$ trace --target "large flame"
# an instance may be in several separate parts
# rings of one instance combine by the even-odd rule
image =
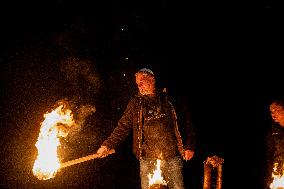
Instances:
[[[156,168],[157,169],[153,171],[153,174],[148,173],[150,174],[148,174],[149,182],[149,188],[151,185],[158,184],[163,185],[167,185],[166,181],[164,180],[162,176],[160,167],[161,165],[161,160],[159,159],[157,159]]]
[[[33,169],[33,173],[38,179],[42,180],[46,180],[54,177],[57,172],[60,168],[60,161],[57,152],[58,147],[60,143],[59,137],[65,135],[64,130],[60,129],[62,125],[72,126],[74,124],[73,115],[71,110],[66,108],[62,104],[50,112],[45,114],[44,117],[45,118],[41,125],[39,136],[37,141],[35,145],[36,145],[38,152],[37,158],[34,163]]]
[[[284,188],[284,172],[280,173],[277,171],[278,163],[275,163],[274,166],[272,174],[273,180],[271,184],[270,183],[270,188],[273,189],[277,189]]]

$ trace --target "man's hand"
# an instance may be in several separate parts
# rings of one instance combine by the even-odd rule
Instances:
[[[188,161],[189,160],[194,156],[194,151],[190,150],[185,150],[184,155],[184,160]]]
[[[98,149],[97,153],[98,157],[103,158],[109,155],[108,151],[109,153],[109,150],[107,146],[102,146]]]

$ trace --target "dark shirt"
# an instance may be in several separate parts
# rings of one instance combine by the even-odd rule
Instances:
[[[167,159],[172,158],[179,155],[175,134],[173,121],[171,118],[171,113],[169,107],[168,102],[163,99],[159,96],[157,96],[150,98],[144,98],[144,111],[143,109],[144,114],[143,139],[144,139],[142,147],[142,157],[149,158],[158,159],[156,158],[163,159]]]

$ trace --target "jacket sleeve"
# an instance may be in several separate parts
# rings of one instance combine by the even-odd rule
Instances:
[[[269,184],[273,181],[272,174],[273,169],[274,165],[274,156],[275,146],[273,138],[273,134],[274,132],[273,125],[268,132],[265,139],[266,143],[265,156],[265,176],[264,174],[265,178],[264,178],[266,185],[267,183],[269,187]]]
[[[194,151],[195,149],[195,144],[196,138],[194,126],[191,113],[189,106],[189,104],[184,98],[178,97],[175,98],[171,98],[170,101],[173,102],[174,106],[175,110],[176,108],[176,113],[179,130],[182,138],[183,144],[183,149],[186,150],[190,150]]]
[[[181,109],[180,115],[178,118],[178,120],[180,116],[180,120],[181,119],[179,124],[182,130],[182,132],[181,134],[184,142],[184,150],[195,150],[195,131],[192,119],[191,113],[188,109],[188,108],[183,106]]]
[[[118,124],[111,134],[110,135],[103,143],[102,145],[106,146],[111,149],[114,149],[131,133],[133,125],[133,108],[134,106],[133,101],[130,101],[127,106],[122,116],[118,122]]]
[[[273,138],[273,129],[270,129],[267,134],[265,139],[266,141],[266,145],[265,158],[267,162],[267,164],[271,164],[271,162],[273,162],[274,145],[274,144],[272,136]]]

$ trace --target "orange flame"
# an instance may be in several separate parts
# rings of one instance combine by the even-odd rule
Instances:
[[[271,184],[270,183],[270,188],[273,189],[275,189],[284,188],[284,172],[280,173],[277,170],[278,163],[275,163],[274,166],[272,174],[273,180]]]
[[[149,188],[151,185],[158,184],[163,185],[167,185],[166,181],[164,180],[162,176],[160,167],[161,165],[161,160],[159,159],[157,159],[156,168],[157,169],[153,171],[153,174],[148,174],[149,182]]]
[[[57,107],[57,108],[50,112],[45,114],[44,117],[45,118],[41,125],[39,136],[37,141],[35,145],[37,147],[38,153],[37,159],[35,160],[33,168],[33,173],[38,179],[42,180],[46,180],[54,177],[57,172],[60,168],[60,162],[59,158],[57,154],[57,149],[60,144],[59,136],[65,136],[61,133],[65,131],[60,130],[60,125],[65,125],[70,126],[74,124],[73,115],[71,110],[67,109],[62,105]],[[66,132],[65,135],[66,137]]]

